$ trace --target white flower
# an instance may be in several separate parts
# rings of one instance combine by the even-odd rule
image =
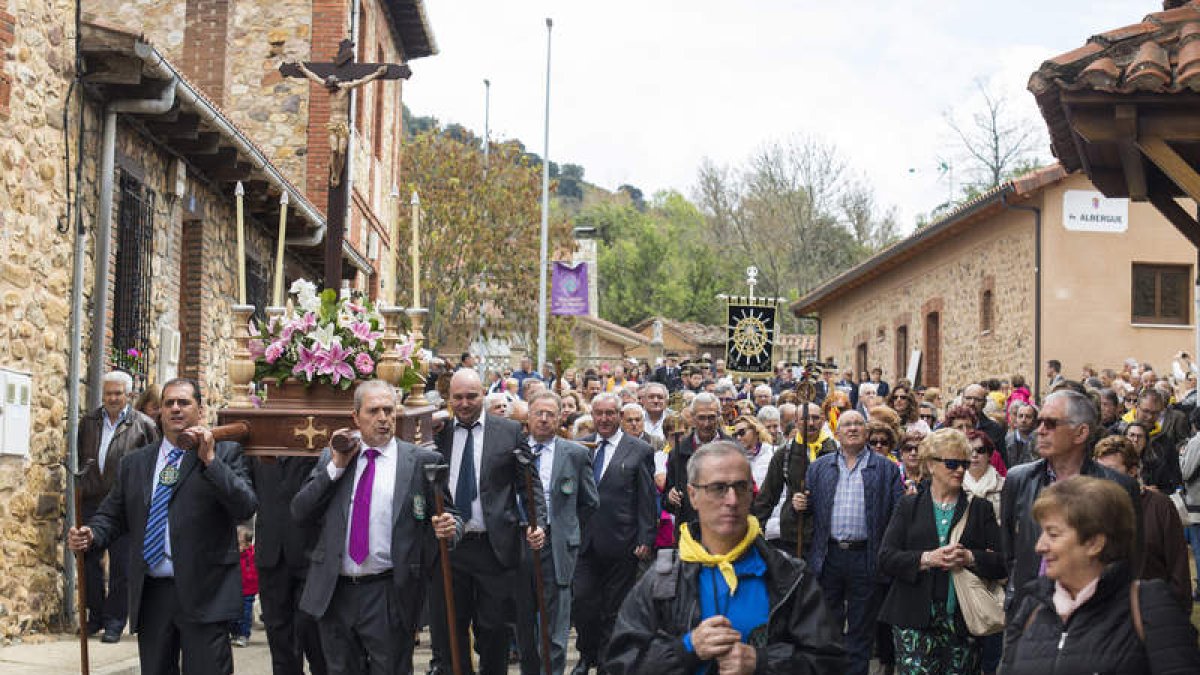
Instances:
[[[320,301],[315,285],[304,279],[298,279],[290,286],[289,293],[296,296],[298,303],[303,311],[308,311],[317,312],[320,308]]]
[[[336,326],[332,323],[327,323],[309,332],[308,336],[314,346],[329,349],[331,345],[335,345],[341,346],[340,337],[334,334]]]

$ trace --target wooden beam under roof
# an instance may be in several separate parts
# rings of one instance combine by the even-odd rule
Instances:
[[[1175,199],[1162,193],[1150,193],[1149,200],[1154,207],[1184,236],[1196,247],[1200,249],[1200,224],[1179,205]]]
[[[1137,125],[1136,132],[1138,136],[1158,137],[1177,142],[1200,142],[1200,116],[1188,111],[1168,111],[1158,110],[1151,112],[1140,110],[1137,116]],[[1119,130],[1113,126],[1114,113],[1106,108],[1101,109],[1074,109],[1071,115],[1071,126],[1076,133],[1089,143],[1099,143],[1116,142],[1126,137],[1125,130]],[[1116,106],[1117,108],[1134,106]]]
[[[1121,138],[1117,143],[1117,150],[1124,175],[1129,198],[1134,201],[1146,201],[1148,190],[1144,159],[1136,144],[1138,136],[1138,111],[1136,106],[1124,104],[1114,108],[1112,129]]]
[[[1200,204],[1200,174],[1160,137],[1143,137],[1138,140],[1137,145],[1142,152],[1187,195]]]

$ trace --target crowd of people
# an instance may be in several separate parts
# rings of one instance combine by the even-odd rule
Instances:
[[[148,617],[187,616],[152,631],[201,672],[227,672],[225,656],[208,661],[195,626],[219,617],[226,653],[231,622],[244,617],[237,549],[254,562],[275,673],[356,673],[411,672],[413,643],[422,625],[430,627],[434,653],[429,672],[450,673],[459,659],[467,672],[501,673],[514,658],[523,673],[565,672],[571,626],[579,658],[573,672],[869,673],[1200,672],[1188,547],[1200,554],[1200,422],[1193,367],[1182,354],[1168,378],[1135,361],[1068,380],[1050,360],[1040,401],[1022,377],[986,379],[951,392],[853,371],[816,373],[782,364],[766,382],[734,377],[721,362],[624,363],[541,375],[527,359],[511,372],[483,372],[466,353],[439,389],[448,409],[428,450],[395,439],[396,393],[378,381],[358,384],[353,407],[359,441],[333,444],[319,457],[269,463],[243,461],[232,444],[214,444],[198,420],[199,389],[183,380],[167,383],[152,430],[127,401],[128,388],[119,377],[96,420],[97,471],[85,527],[71,530],[71,547],[120,556],[115,544],[127,531],[143,541],[131,546],[132,627],[146,635]],[[165,485],[201,511],[216,551],[221,514],[231,528],[233,558],[213,587],[228,588],[228,617],[213,608],[223,593],[193,599],[169,580],[202,573],[170,554],[177,539],[157,530],[156,506]],[[188,476],[196,461],[172,473],[176,440],[185,429],[199,433],[202,484]],[[125,620],[98,595],[89,629],[120,634]],[[167,648],[143,646],[143,672],[163,672]],[[255,548],[235,530],[256,507]],[[112,452],[146,457],[113,472]],[[444,488],[431,487],[423,473],[443,464]],[[123,440],[114,429],[134,423],[140,435]],[[195,615],[190,601],[214,611]],[[535,591],[534,564],[545,582]]]

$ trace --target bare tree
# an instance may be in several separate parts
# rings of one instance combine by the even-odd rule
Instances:
[[[944,113],[945,121],[957,138],[958,149],[965,159],[967,174],[975,179],[968,191],[985,191],[995,187],[1022,170],[1036,166],[1036,148],[1043,144],[1042,127],[1025,118],[1021,118],[1011,111],[1006,97],[993,91],[983,81],[976,79],[975,84],[983,100],[981,108],[972,112],[968,124],[958,121],[951,110]]]
[[[694,197],[707,216],[709,238],[723,250],[760,268],[759,287],[764,295],[786,296],[804,292],[895,238],[895,218],[890,213],[879,217],[871,189],[853,175],[835,146],[816,138],[800,136],[766,145],[749,158],[743,167],[718,166],[706,160],[700,169]]]

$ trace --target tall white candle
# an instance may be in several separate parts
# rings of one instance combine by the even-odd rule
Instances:
[[[244,217],[243,212],[244,190],[243,184],[239,181],[236,186],[235,194],[236,198],[237,273],[238,277],[238,305],[246,305],[245,255]]]

